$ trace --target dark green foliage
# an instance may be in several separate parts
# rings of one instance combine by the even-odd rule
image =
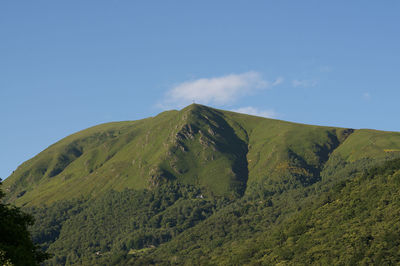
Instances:
[[[49,245],[58,239],[61,229],[65,222],[65,221],[78,214],[82,211],[82,205],[86,202],[82,199],[76,199],[68,201],[60,201],[55,203],[48,207],[43,206],[42,208],[34,207],[26,208],[25,210],[33,215],[37,221],[41,221],[39,223],[35,223],[31,228],[33,239],[34,242],[39,244],[46,249],[50,246]]]
[[[400,221],[398,217],[400,210],[400,160],[397,159],[358,173],[356,177],[339,183],[333,183],[318,187],[314,186],[285,193],[272,197],[273,206],[259,199],[242,199],[224,207],[209,218],[162,246],[142,256],[157,264],[162,263],[195,264],[236,265],[251,264],[274,265],[280,263],[292,265],[307,265],[311,264],[328,265],[352,265],[356,264],[393,265],[400,262]],[[136,259],[130,258],[130,263],[134,264]]]
[[[400,185],[395,181],[400,173],[400,160],[397,159],[369,169],[355,178],[339,185],[329,194],[330,199],[328,203],[320,201],[315,204],[312,209],[306,212],[301,212],[274,229],[272,234],[265,235],[263,243],[264,255],[259,261],[265,263],[276,263],[280,261],[289,261],[294,265],[302,263],[354,264],[394,265],[400,262],[400,221],[398,217],[400,210]],[[283,240],[279,235],[284,235]]]
[[[148,249],[166,242],[210,216],[215,210],[219,203],[215,199],[203,198],[200,190],[193,187],[171,183],[153,190],[136,191],[132,190],[125,190],[121,192],[111,191],[107,193],[101,198],[87,201],[81,200],[56,203],[46,208],[32,208],[31,210],[41,223],[34,225],[32,229],[35,240],[45,245],[55,256],[47,263],[51,264],[68,263],[99,263],[103,261],[116,263],[129,253],[135,253],[139,250]]]
[[[43,252],[39,247],[32,242],[28,228],[28,226],[32,225],[34,220],[32,216],[21,211],[20,208],[0,203],[0,265],[37,265],[49,257],[47,253]],[[0,189],[0,201],[4,195]]]
[[[255,264],[275,264],[281,262],[294,265],[315,264],[393,264],[399,262],[400,224],[397,216],[400,211],[400,160],[396,159],[365,170],[356,172],[351,179],[342,178],[340,182],[334,180],[294,189],[271,195],[260,193],[234,200],[219,198],[200,198],[201,192],[194,187],[179,185],[175,183],[166,184],[154,190],[109,192],[101,199],[74,203],[76,212],[71,212],[68,221],[63,223],[60,236],[48,249],[57,255],[48,264],[72,263],[111,265],[127,264],[138,265],[159,264],[226,264],[230,265]],[[52,207],[56,212],[71,205],[66,203],[53,206],[42,211],[52,213]],[[36,225],[47,228],[48,224]]]

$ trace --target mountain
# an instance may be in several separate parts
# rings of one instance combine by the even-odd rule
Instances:
[[[347,163],[368,159],[384,158],[400,152],[400,133],[310,126],[217,110],[199,105],[192,105],[180,111],[168,111],[154,117],[137,121],[110,123],[93,127],[74,134],[54,144],[30,160],[22,164],[4,183],[11,201],[19,205],[31,205],[44,204],[80,196],[97,196],[111,189],[119,191],[125,188],[139,189],[150,188],[168,180],[175,180],[181,183],[196,185],[207,193],[222,196],[238,197],[258,186],[268,187],[272,190],[281,189],[299,185],[308,185],[321,180],[321,172],[324,166],[333,164],[334,159]]]
[[[35,216],[37,221],[32,230],[34,240],[55,255],[49,264],[193,264],[297,263],[308,263],[300,254],[309,249],[322,248],[319,257],[311,252],[316,262],[323,262],[323,257],[330,258],[324,262],[339,263],[341,257],[332,255],[337,242],[325,240],[323,250],[319,233],[329,235],[326,228],[316,226],[334,220],[333,213],[341,212],[336,202],[344,201],[343,206],[351,211],[355,206],[349,203],[349,197],[365,202],[364,210],[352,215],[357,219],[374,211],[369,200],[387,198],[388,204],[380,206],[381,212],[375,212],[369,224],[360,223],[360,227],[367,228],[389,209],[398,211],[399,205],[389,203],[397,197],[399,168],[396,159],[400,157],[400,133],[361,129],[351,129],[305,125],[235,113],[194,104],[179,111],[168,111],[147,119],[103,124],[78,132],[59,141],[21,165],[4,183],[7,201],[23,207]],[[370,250],[371,260],[384,247],[378,227],[375,233],[366,234],[367,243],[379,245],[365,248],[359,257],[353,258],[357,263]],[[351,234],[360,229],[350,225],[354,220],[342,218],[335,226],[339,228],[352,228]],[[383,229],[388,224],[399,225],[391,215],[380,219]],[[395,261],[399,243],[395,242],[389,257],[393,255]],[[391,237],[399,236],[400,229],[391,227]],[[341,235],[345,243],[355,244],[354,239]],[[374,198],[368,196],[370,186],[375,186]],[[393,186],[384,185],[391,181]]]

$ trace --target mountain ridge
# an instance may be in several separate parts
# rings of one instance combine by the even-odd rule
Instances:
[[[366,145],[365,151],[382,156],[382,150],[399,149],[398,141],[400,133],[307,125],[253,116],[215,109],[201,105],[193,104],[179,111],[165,111],[154,117],[133,121],[116,122],[101,124],[73,134],[57,142],[20,166],[4,183],[10,200],[19,205],[48,203],[68,197],[95,195],[109,189],[133,188],[138,189],[149,188],[167,180],[177,180],[186,184],[194,184],[205,190],[205,193],[237,197],[250,192],[252,186],[259,186],[261,182],[280,183],[284,187],[301,184],[308,185],[321,179],[321,172],[331,156],[337,154],[351,161],[362,159],[363,155],[352,154],[350,149],[342,148],[343,144],[355,134],[367,138],[372,137],[377,144],[370,143],[370,151],[365,141],[354,140],[356,146]],[[394,141],[385,141],[383,135],[390,136]],[[288,179],[282,181],[282,176]]]

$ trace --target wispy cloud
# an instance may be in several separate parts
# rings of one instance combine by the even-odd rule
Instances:
[[[218,105],[231,104],[236,101],[239,97],[251,94],[260,89],[266,89],[277,85],[283,82],[283,78],[279,77],[275,81],[271,82],[266,81],[259,72],[252,71],[239,74],[232,74],[224,76],[211,78],[204,78],[188,81],[178,84],[166,93],[162,106],[174,106],[181,107],[193,102],[204,104],[214,104]]]
[[[317,85],[317,81],[312,79],[306,80],[298,80],[296,79],[292,81],[293,88],[294,87],[313,87]]]
[[[254,107],[250,106],[246,107],[244,107],[232,110],[234,112],[258,116],[269,118],[275,118],[277,117],[277,113],[273,110],[260,110]]]

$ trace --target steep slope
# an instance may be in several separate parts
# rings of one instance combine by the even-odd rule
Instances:
[[[150,188],[174,180],[181,183],[194,185],[202,189],[204,194],[220,196],[238,197],[244,194],[263,193],[271,194],[292,188],[310,185],[321,180],[325,168],[334,169],[345,164],[352,164],[364,161],[395,157],[400,154],[400,134],[393,132],[383,132],[368,130],[357,130],[304,125],[229,112],[193,104],[182,110],[165,112],[154,117],[141,120],[103,124],[74,134],[58,142],[23,164],[4,182],[9,201],[22,205],[47,204],[58,200],[82,197],[95,197],[111,189],[120,191],[125,188],[139,189]]]
[[[162,144],[163,136],[166,140],[169,132],[161,129],[168,128],[172,118],[171,113],[163,113],[157,117],[131,122],[110,123],[94,127],[74,134],[60,141],[20,166],[5,182],[5,187],[9,187],[12,196],[17,204],[36,203],[47,203],[61,199],[76,197],[82,195],[93,195],[109,188],[128,187],[145,188],[147,180],[141,176],[148,176],[150,171],[156,166],[159,158],[166,149]]]
[[[320,174],[330,155],[354,130],[338,128],[312,126],[292,123],[276,120],[265,119],[232,113],[228,113],[231,119],[242,126],[247,132],[249,151],[247,156],[249,172],[248,192],[251,193],[261,186],[265,192],[269,190],[272,193],[285,190],[292,187],[311,185],[321,179]]]
[[[111,189],[120,190],[127,188],[139,189],[155,187],[168,180],[177,180],[183,183],[195,184],[204,189],[206,193],[213,193],[217,195],[230,195],[234,197],[243,194],[247,182],[246,144],[236,136],[232,129],[216,110],[194,105],[179,111],[165,112],[155,117],[138,121],[104,124],[74,134],[58,142],[20,166],[4,183],[10,200],[19,205],[49,203],[59,200],[82,196],[95,196]]]

